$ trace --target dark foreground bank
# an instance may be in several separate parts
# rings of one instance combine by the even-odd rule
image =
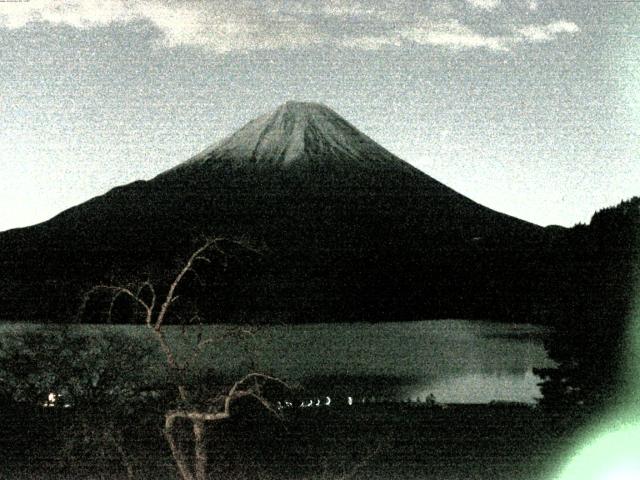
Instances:
[[[504,405],[452,406],[446,407],[403,404],[374,404],[366,405],[290,410],[284,422],[257,412],[240,415],[209,432],[210,478],[273,479],[510,479],[549,479],[564,452],[571,448],[571,434],[581,421],[575,416],[554,416],[532,407]],[[5,410],[0,416],[3,432],[0,438],[0,479],[103,479],[138,478],[176,479],[178,476],[162,434],[161,416],[112,420],[123,428],[111,429],[89,425],[91,420],[80,421],[73,411],[58,408],[26,412]]]

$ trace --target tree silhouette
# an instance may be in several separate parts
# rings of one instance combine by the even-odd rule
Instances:
[[[545,342],[550,358],[558,362],[558,369],[544,369],[536,371],[542,378],[543,404],[550,406],[586,406],[597,410],[620,399],[624,389],[623,378],[626,338],[633,300],[634,285],[639,281],[640,239],[640,198],[635,197],[616,206],[596,212],[588,226],[579,225],[568,231],[565,242],[556,255],[563,263],[557,267],[560,271],[556,285],[559,309],[554,334]]]
[[[84,332],[65,327],[41,327],[4,334],[0,339],[0,392],[11,398],[13,406],[20,406],[33,413],[35,407],[48,407],[72,412],[74,421],[58,438],[65,457],[74,456],[79,449],[92,456],[109,456],[115,454],[131,480],[135,477],[132,459],[124,446],[130,423],[159,399],[163,393],[149,378],[147,370],[152,362],[153,350],[147,342],[121,332],[98,331]]]
[[[254,400],[273,415],[281,415],[265,393],[266,384],[273,383],[288,387],[282,380],[268,374],[257,372],[249,372],[223,392],[213,396],[205,396],[201,390],[189,385],[188,377],[195,360],[205,351],[205,347],[219,341],[219,338],[204,337],[201,330],[196,336],[191,350],[186,357],[180,354],[166,332],[167,321],[175,304],[181,297],[181,291],[188,294],[185,289],[181,290],[189,277],[203,283],[199,271],[201,265],[211,265],[215,263],[214,255],[220,257],[224,266],[226,253],[222,245],[231,243],[246,249],[253,248],[245,242],[231,242],[224,238],[210,238],[192,252],[173,277],[164,293],[160,294],[152,282],[148,280],[134,286],[98,285],[89,290],[85,296],[84,307],[95,294],[108,292],[110,300],[107,315],[112,316],[117,301],[121,297],[129,299],[143,318],[144,324],[151,333],[163,354],[171,376],[175,381],[177,392],[177,407],[165,412],[164,433],[182,480],[204,480],[207,476],[209,458],[207,449],[206,424],[223,421],[231,417],[233,404],[239,400],[247,398]],[[186,452],[177,437],[178,420],[188,421],[191,425],[193,445],[193,456]],[[243,328],[231,333],[241,333]]]

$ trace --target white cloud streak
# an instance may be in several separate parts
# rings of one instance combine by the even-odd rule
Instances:
[[[468,3],[477,8],[487,10],[491,10],[497,7],[501,3],[500,0],[467,0]]]
[[[364,6],[360,1],[334,0],[330,0],[319,8],[316,7],[306,10],[311,13],[318,11],[323,14],[334,17],[352,17],[377,16],[381,14],[382,10],[369,6]]]
[[[531,24],[515,28],[515,34],[525,41],[538,42],[547,42],[555,40],[561,34],[574,34],[580,31],[579,27],[575,23],[566,21],[557,21],[545,25]]]
[[[182,45],[200,47],[218,53],[286,48],[300,48],[311,45],[328,44],[363,50],[375,50],[413,45],[428,45],[456,50],[465,49],[482,49],[496,51],[507,51],[520,44],[557,41],[560,36],[574,34],[581,29],[574,23],[562,20],[546,24],[524,24],[519,26],[499,24],[497,32],[488,34],[476,30],[455,18],[434,19],[412,16],[405,18],[398,17],[403,0],[397,0],[386,7],[353,0],[330,0],[318,8],[316,3],[299,3],[296,8],[286,8],[281,4],[257,7],[251,0],[217,0],[213,2],[185,0],[31,0],[27,2],[0,3],[0,27],[18,29],[30,23],[64,24],[80,29],[108,26],[112,24],[139,21],[147,21],[160,31],[162,44],[169,48]],[[466,0],[474,7],[491,11],[500,5],[500,0]],[[366,28],[354,29],[354,18],[356,25]],[[446,17],[453,17],[455,12],[449,12]]]
[[[509,39],[501,36],[489,36],[478,33],[456,20],[449,20],[451,21],[432,24],[426,24],[406,29],[402,33],[403,37],[415,43],[424,45],[429,44],[450,47],[456,49],[463,49],[482,48],[499,51],[508,51]]]
[[[427,23],[406,29],[402,33],[403,37],[418,44],[428,44],[449,47],[455,49],[474,49],[479,48],[496,51],[508,51],[519,44],[556,41],[561,34],[576,34],[581,30],[575,23],[562,20],[546,24],[529,24],[517,27],[513,27],[511,32],[498,35],[485,35],[475,31],[456,20],[451,20],[447,22]]]

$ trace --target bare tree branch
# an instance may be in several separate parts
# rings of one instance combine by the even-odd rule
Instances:
[[[231,333],[224,333],[221,338],[203,338],[202,331],[198,332],[191,356],[180,361],[167,338],[163,328],[171,307],[179,298],[176,291],[187,274],[191,272],[200,284],[205,284],[194,267],[197,262],[211,264],[212,260],[206,253],[211,250],[222,257],[221,263],[225,268],[227,264],[227,254],[221,246],[221,242],[238,245],[249,251],[259,252],[246,242],[215,237],[208,239],[189,256],[170,284],[161,304],[158,304],[158,299],[154,285],[148,280],[139,285],[135,294],[131,288],[108,285],[96,285],[84,295],[80,313],[84,312],[89,298],[96,292],[104,290],[112,293],[108,314],[111,319],[116,301],[121,296],[125,296],[133,300],[134,304],[143,308],[145,326],[151,330],[166,360],[167,365],[177,378],[179,398],[186,408],[166,412],[165,416],[164,435],[169,445],[179,473],[183,480],[206,480],[208,457],[206,445],[206,423],[221,421],[230,418],[232,403],[243,398],[252,398],[257,401],[268,411],[278,418],[282,415],[263,394],[263,387],[266,382],[278,383],[286,388],[290,388],[285,382],[273,376],[260,373],[249,373],[232,385],[226,393],[218,396],[208,402],[216,411],[211,411],[195,408],[185,380],[186,371],[204,350],[208,346],[230,337]],[[175,436],[176,422],[180,419],[191,421],[194,442],[193,459],[184,452]],[[248,327],[240,330],[244,334],[254,335],[258,331],[258,327]],[[196,314],[189,320],[190,324],[197,320],[201,321],[200,316]]]
[[[118,291],[113,295],[112,296],[108,312],[108,322],[112,324],[113,309],[117,300],[123,293],[122,291]]]
[[[175,461],[182,480],[195,480],[195,477],[191,470],[187,457],[179,445],[173,434],[174,430],[175,422],[178,418],[185,418],[180,416],[167,413],[165,416],[165,422],[164,435],[171,449],[172,456]]]
[[[207,480],[207,472],[208,456],[206,447],[205,424],[204,420],[197,419],[192,421],[194,440],[195,444],[194,449],[195,472],[196,480]]]
[[[235,383],[234,383],[226,396],[224,403],[224,412],[230,413],[230,408],[232,401],[248,395],[253,396],[266,406],[267,400],[258,393],[257,393],[252,390],[240,390],[241,386],[248,381],[254,379],[268,380],[280,384],[288,389],[290,388],[288,384],[279,378],[264,374],[258,373],[250,373]]]
[[[174,298],[175,291],[188,271],[191,270],[194,263],[201,255],[204,252],[212,247],[217,248],[217,243],[222,239],[218,238],[207,240],[207,241],[191,255],[170,286],[163,303],[160,308],[160,311],[156,319],[154,328],[158,330],[161,328],[168,310]]]
[[[151,302],[149,305],[150,310],[154,310],[155,309],[156,299],[156,294],[155,289],[152,283],[148,280],[141,284],[138,290],[137,295],[138,298],[141,298],[142,293],[146,287],[151,293]]]
[[[84,294],[82,304],[80,310],[80,315],[84,312],[87,303],[92,295],[100,291],[109,291],[113,292],[113,296],[111,302],[109,310],[109,316],[111,316],[114,302],[115,304],[115,299],[121,295],[125,295],[132,299],[137,304],[141,306],[145,312],[146,316],[145,320],[147,320],[151,317],[153,306],[148,304],[142,300],[139,296],[135,294],[128,288],[119,286],[101,284],[93,287]]]

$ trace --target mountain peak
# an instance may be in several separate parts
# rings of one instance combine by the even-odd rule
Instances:
[[[213,167],[225,165],[236,168],[279,169],[306,168],[321,169],[335,173],[356,169],[377,170],[400,170],[415,173],[415,169],[395,156],[358,130],[329,107],[316,102],[288,101],[275,110],[251,121],[234,133],[190,159],[184,165],[196,165]]]
[[[323,104],[316,102],[301,101],[293,100],[289,100],[284,103],[277,108],[276,111],[285,111],[294,113],[299,114],[304,114],[324,111],[334,113],[331,109]]]

